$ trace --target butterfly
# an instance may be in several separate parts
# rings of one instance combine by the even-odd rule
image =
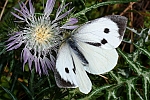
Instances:
[[[90,21],[89,21],[82,25],[78,28],[71,32],[70,36],[62,43],[58,51],[58,57],[57,55],[56,65],[54,73],[55,78],[57,86],[61,88],[74,88],[78,87],[81,92],[87,94],[91,91],[92,87],[92,84],[87,74],[87,72],[91,74],[97,75],[106,73],[113,69],[116,65],[118,60],[118,54],[115,48],[117,48],[120,44],[123,38],[126,27],[127,22],[127,18],[123,16],[117,15],[111,15],[103,17]]]

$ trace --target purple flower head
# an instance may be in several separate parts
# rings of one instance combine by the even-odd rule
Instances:
[[[70,18],[64,25],[60,26],[59,25],[60,20],[67,16],[72,10],[73,8],[62,14],[62,12],[66,7],[69,3],[63,6],[61,5],[58,9],[55,16],[54,20],[51,20],[50,15],[52,12],[55,2],[55,0],[47,0],[45,8],[43,14],[41,15],[40,16],[35,13],[35,7],[34,9],[32,2],[31,4],[31,0],[29,0],[29,10],[23,2],[19,3],[20,9],[20,10],[16,8],[13,9],[20,13],[20,16],[12,12],[12,13],[15,17],[19,19],[19,22],[24,22],[26,25],[24,28],[17,32],[14,32],[11,37],[7,40],[8,44],[7,45],[7,49],[8,51],[16,49],[18,49],[22,44],[24,47],[21,54],[21,58],[23,62],[23,70],[26,63],[28,63],[30,71],[32,68],[32,64],[34,61],[34,65],[37,73],[38,72],[41,76],[41,73],[48,74],[48,69],[52,69],[53,71],[53,67],[55,64],[55,59],[51,52],[53,51],[57,51],[56,47],[59,45],[62,39],[62,36],[60,35],[61,29],[69,29],[71,30],[77,28],[78,26],[73,24],[78,23],[78,20],[74,18]]]

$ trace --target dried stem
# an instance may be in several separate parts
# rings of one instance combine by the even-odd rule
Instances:
[[[135,2],[131,2],[129,5],[120,15],[124,15],[130,8],[132,11],[132,7],[135,3]],[[133,18],[133,12],[131,12],[130,16],[131,20],[130,25],[132,28]],[[130,46],[130,51],[131,53],[134,49],[132,43]],[[131,31],[131,40],[133,43],[133,33]],[[122,48],[123,51],[126,45],[126,43],[125,43]],[[128,38],[130,35],[129,33]]]
[[[0,21],[1,21],[5,8],[8,2],[8,0],[6,0],[3,8],[0,15]]]
[[[123,13],[125,13],[130,9],[132,8],[133,4],[135,4],[135,2],[131,2],[133,3],[130,3],[128,7],[120,14],[121,16],[125,14]]]
[[[133,27],[133,21],[134,15],[133,17],[133,12],[131,12],[130,17],[131,18],[130,21],[131,19],[130,26]],[[134,49],[134,45],[132,44],[130,44],[130,53],[132,53]],[[134,35],[132,31],[131,33],[131,41],[133,44],[134,38],[134,36],[132,35]],[[131,2],[130,5],[132,5],[131,7],[131,11],[133,8],[132,7],[134,3]]]

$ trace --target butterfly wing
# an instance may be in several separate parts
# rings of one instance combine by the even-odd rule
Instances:
[[[127,18],[122,16],[116,15],[110,15],[112,16],[108,16],[96,19],[92,21],[90,21],[83,25],[74,32],[72,37],[76,39],[74,40],[78,40],[89,44],[94,46],[98,46],[105,49],[110,49],[118,47],[120,44],[124,35],[124,34],[126,27],[127,22]]]
[[[103,17],[86,23],[86,24],[83,25],[73,33],[72,38],[77,41],[76,42],[78,45],[79,50],[80,50],[88,62],[89,63],[88,66],[84,67],[87,72],[94,74],[102,74],[111,70],[116,66],[118,59],[118,54],[115,49],[117,47],[118,47],[121,42],[126,28],[127,18],[122,16],[117,15],[113,15],[111,16]]]
[[[71,53],[67,44],[63,43],[65,44],[62,44],[59,50],[58,55],[56,62],[56,66],[54,74],[55,76],[56,82],[59,87],[69,87],[67,88],[71,87],[74,88],[78,86],[76,78],[76,75],[74,70],[76,69],[74,65],[72,64],[74,63],[71,56]]]
[[[78,45],[79,49],[83,54],[84,56],[87,60],[89,64],[87,65],[89,66],[84,66],[85,70],[90,73],[95,74],[102,74],[108,72],[113,69],[116,65],[118,60],[118,54],[116,50],[117,49],[106,49],[100,48],[92,45],[86,44],[88,43],[80,42],[78,40]]]
[[[83,65],[81,61],[75,53],[73,49],[70,47],[68,43],[64,43],[59,50],[58,57],[56,63],[56,67],[54,75],[55,75],[56,82],[59,87],[68,88],[72,88],[79,87],[79,90],[82,92],[86,94],[90,92],[92,85],[90,80],[86,73]]]

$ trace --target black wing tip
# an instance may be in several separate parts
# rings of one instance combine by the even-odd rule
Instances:
[[[61,88],[73,88],[77,86],[75,84],[71,84],[70,82],[63,79],[57,71],[55,68],[54,72],[54,76],[56,81],[57,86]]]
[[[114,21],[121,21],[121,20],[125,22],[127,22],[128,18],[127,20],[127,17],[119,15],[107,15],[109,16],[105,16],[105,17],[110,19]]]
[[[109,18],[110,19],[117,24],[117,25],[119,29],[119,33],[121,37],[124,35],[124,32],[126,28],[127,24],[127,20],[128,20],[125,16],[117,15],[108,15],[110,16],[105,16],[105,18]]]

